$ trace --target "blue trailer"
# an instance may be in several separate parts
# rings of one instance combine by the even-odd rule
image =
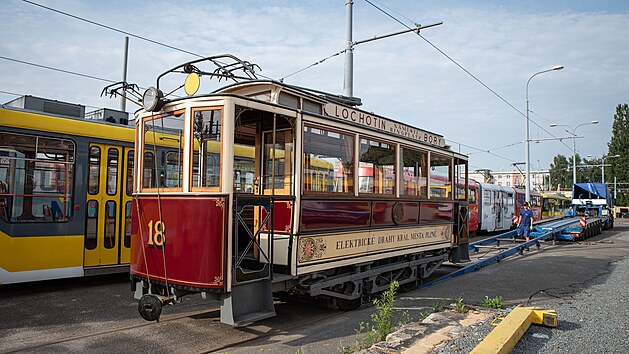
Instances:
[[[583,215],[591,217],[600,217],[603,221],[603,226],[605,229],[609,229],[613,227],[614,219],[612,204],[612,199],[606,184],[602,183],[587,182],[585,183],[578,183],[573,185],[573,198],[572,203],[577,215]]]

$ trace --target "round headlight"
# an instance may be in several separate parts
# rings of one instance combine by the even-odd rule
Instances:
[[[151,112],[159,110],[163,104],[163,93],[158,89],[154,87],[149,87],[144,93],[142,99],[142,104],[144,109]]]

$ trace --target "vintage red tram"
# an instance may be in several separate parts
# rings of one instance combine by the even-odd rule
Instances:
[[[468,185],[453,182],[467,179],[467,157],[451,150],[442,136],[354,108],[357,100],[267,80],[257,80],[253,65],[229,55],[196,60],[167,71],[143,96],[144,108],[136,113],[136,157],[151,152],[157,157],[153,166],[143,166],[146,162],[136,158],[131,251],[131,274],[141,315],[149,321],[159,318],[162,303],[175,302],[182,296],[196,292],[221,300],[221,322],[240,325],[274,315],[273,294],[282,293],[323,297],[343,309],[355,308],[369,295],[386,289],[394,279],[408,289],[418,284],[445,261],[467,260],[468,224]],[[186,92],[195,93],[200,77],[232,79],[237,82],[209,94],[170,99],[162,97],[159,80],[171,73],[186,73]],[[199,66],[209,63],[219,67],[214,71],[204,71]],[[153,174],[159,176],[158,183],[149,183]]]

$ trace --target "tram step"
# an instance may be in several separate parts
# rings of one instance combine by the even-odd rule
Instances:
[[[273,303],[271,279],[261,279],[254,281],[248,281],[247,283],[235,284],[232,287],[232,291],[221,299],[221,322],[235,326],[242,326],[257,321],[275,316],[275,311]]]

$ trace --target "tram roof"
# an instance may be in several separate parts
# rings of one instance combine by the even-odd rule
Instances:
[[[273,80],[247,80],[242,82],[233,83],[219,88],[210,93],[172,99],[167,102],[175,102],[193,98],[200,98],[221,95],[234,95],[249,99],[257,100],[297,110],[299,107],[292,107],[279,103],[279,92],[285,92],[309,100],[321,106],[321,113],[304,110],[309,114],[338,120],[383,132],[389,135],[397,136],[424,144],[448,150],[456,155],[465,156],[451,150],[442,135],[412,126],[408,124],[363,110],[355,108],[356,104],[361,104],[359,99],[343,96],[303,87],[288,84]],[[256,98],[256,94],[260,94],[267,91],[271,94],[268,100]]]

